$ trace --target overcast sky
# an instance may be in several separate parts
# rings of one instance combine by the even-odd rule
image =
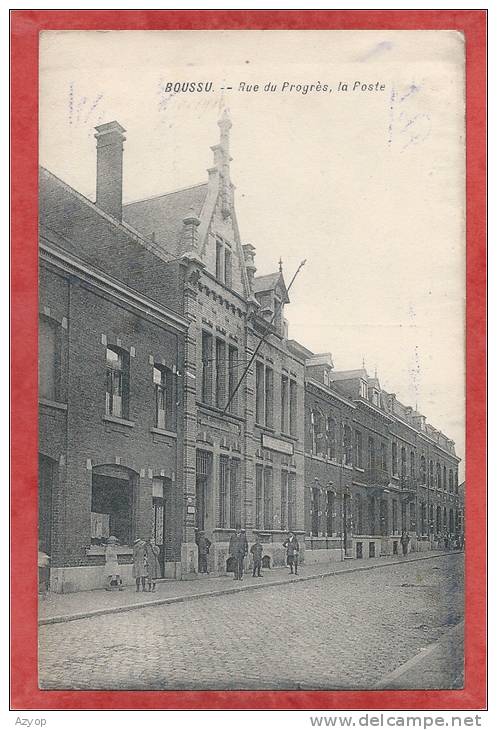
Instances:
[[[150,196],[205,180],[213,156],[209,146],[218,142],[217,120],[223,104],[230,109],[233,125],[231,132],[231,177],[236,186],[235,202],[242,242],[255,245],[258,275],[275,271],[281,255],[287,284],[302,258],[308,259],[292,290],[286,312],[291,336],[316,352],[331,352],[337,370],[361,367],[363,359],[370,374],[377,370],[381,385],[406,404],[417,405],[431,423],[455,440],[458,454],[464,458],[464,232],[465,228],[464,147],[464,43],[461,34],[449,31],[355,31],[48,32],[41,35],[40,162],[92,200],[95,195],[95,125],[116,119],[126,128],[124,187],[125,202]],[[213,81],[212,92],[166,94],[164,84],[185,81]],[[328,90],[282,90],[283,83],[328,86]],[[383,91],[353,90],[354,82],[384,86]],[[240,83],[260,84],[260,91],[240,92]],[[267,82],[278,85],[275,92],[262,91]],[[339,82],[348,83],[348,91],[337,91]]]

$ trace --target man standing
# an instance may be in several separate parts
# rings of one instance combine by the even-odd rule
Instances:
[[[287,563],[290,568],[290,573],[293,574],[293,573],[297,574],[298,570],[298,562],[299,544],[295,535],[291,532],[289,532],[287,540],[282,544],[286,549],[287,559]]]
[[[198,531],[196,538],[198,549],[198,567],[199,573],[208,574],[208,556],[211,544],[211,542],[206,536],[204,531]]]
[[[263,547],[261,540],[260,535],[257,535],[255,543],[251,546],[250,551],[252,555],[253,561],[253,577],[262,577],[261,574],[262,559]]]
[[[244,558],[248,551],[248,544],[245,533],[242,532],[241,525],[237,523],[235,534],[231,536],[229,546],[229,554],[234,560],[234,580],[243,580],[243,570]]]

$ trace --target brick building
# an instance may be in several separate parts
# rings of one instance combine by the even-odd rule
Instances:
[[[446,534],[456,538],[462,536],[464,516],[464,501],[458,485],[458,458],[455,453],[454,442],[428,423],[423,415],[399,402],[395,395],[382,390],[377,376],[370,378],[365,369],[336,372],[329,353],[316,355],[300,346],[301,355],[306,357],[305,404],[305,524],[308,562],[345,558],[364,558],[401,552],[400,537],[403,531],[410,533],[410,550],[425,550],[438,545]]]
[[[122,210],[125,220],[170,256],[188,262],[195,273],[184,301],[184,315],[190,323],[185,353],[185,394],[184,482],[188,505],[186,516],[183,569],[190,572],[196,567],[195,529],[203,529],[213,542],[209,558],[211,571],[221,573],[229,569],[228,542],[238,522],[244,527],[250,541],[257,531],[263,535],[266,564],[283,564],[285,559],[282,543],[288,528],[304,533],[303,492],[304,481],[303,424],[296,414],[302,412],[304,395],[304,361],[288,341],[283,307],[289,300],[282,270],[256,278],[255,247],[241,240],[234,203],[234,186],[231,181],[229,138],[231,122],[226,113],[219,121],[220,142],[212,147],[214,158],[207,181],[185,189],[128,204]]]
[[[181,555],[183,512],[183,369],[185,336],[188,324],[181,314],[182,304],[173,300],[167,289],[168,267],[151,245],[122,223],[120,206],[121,176],[119,165],[112,175],[108,173],[122,152],[122,129],[113,123],[97,129],[97,205],[91,202],[43,168],[40,173],[39,316],[39,536],[40,548],[51,556],[51,588],[57,592],[96,587],[103,584],[103,546],[110,533],[119,539],[123,579],[130,582],[132,545],[135,537],[155,533],[163,575],[175,574]]]

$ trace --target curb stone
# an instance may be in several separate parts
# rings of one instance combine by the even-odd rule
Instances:
[[[308,576],[300,576],[296,578],[275,580],[257,584],[252,584],[203,592],[182,596],[175,596],[160,598],[152,601],[95,609],[77,613],[40,618],[38,622],[38,626],[68,622],[110,614],[119,613],[150,607],[180,603],[208,597],[214,597],[267,588],[315,580],[357,572],[377,569],[425,560],[437,559],[448,555],[461,554],[460,549],[449,552],[442,552],[436,555],[421,556],[413,558],[409,558],[404,561],[391,561],[369,565],[363,565],[347,568],[343,570],[326,571]]]

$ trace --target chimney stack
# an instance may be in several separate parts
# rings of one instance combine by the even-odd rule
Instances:
[[[125,130],[116,120],[96,127],[95,137],[97,141],[97,166],[96,205],[105,212],[120,221],[122,220],[122,194],[123,172],[123,146]]]

